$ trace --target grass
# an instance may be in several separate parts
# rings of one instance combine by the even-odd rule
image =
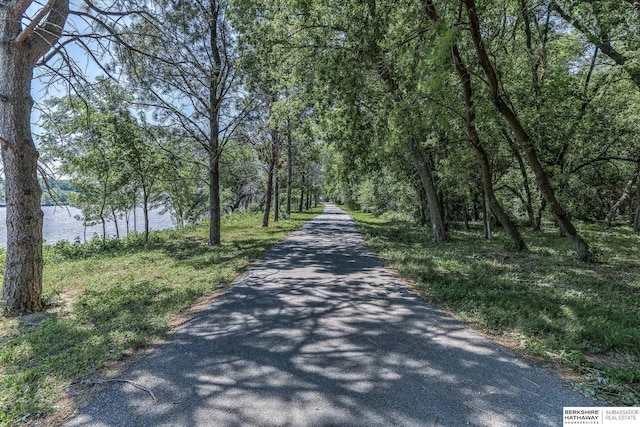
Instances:
[[[106,370],[120,366],[122,362],[161,339],[170,329],[174,319],[205,295],[210,295],[228,285],[268,248],[321,211],[321,207],[305,213],[297,213],[267,229],[259,228],[261,214],[235,214],[222,218],[222,246],[207,247],[207,223],[177,231],[153,232],[150,241],[145,244],[141,235],[133,235],[122,241],[110,241],[104,246],[97,240],[86,244],[63,242],[45,248],[44,299],[49,306],[47,313],[16,318],[0,318],[0,425],[7,426],[40,419],[51,414],[70,411],[75,403],[67,404],[87,393],[92,379],[104,377]]]
[[[529,248],[529,253],[517,253],[510,249],[507,237],[500,230],[493,241],[483,240],[480,228],[452,230],[453,241],[445,244],[433,244],[430,230],[407,222],[350,211],[369,244],[387,265],[415,284],[425,298],[481,330],[496,337],[521,352],[547,362],[576,377],[575,387],[582,392],[617,405],[640,406],[640,236],[625,226],[604,230],[600,224],[580,224],[580,229],[597,254],[598,263],[590,264],[578,261],[568,239],[559,238],[556,231],[548,228],[536,233],[522,229]]]

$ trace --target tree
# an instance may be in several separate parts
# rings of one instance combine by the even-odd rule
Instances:
[[[504,96],[501,92],[499,77],[487,52],[484,42],[476,7],[475,0],[464,0],[464,4],[470,24],[470,32],[478,57],[481,66],[486,76],[491,98],[496,108],[509,124],[516,138],[520,143],[528,161],[536,177],[538,186],[550,208],[559,222],[562,229],[572,241],[578,257],[583,260],[591,260],[593,256],[587,243],[577,231],[564,208],[557,199],[555,192],[547,174],[539,160],[533,141],[517,115],[505,100]]]
[[[38,154],[31,133],[31,111],[32,107],[31,88],[34,69],[39,61],[60,38],[69,13],[69,0],[49,0],[32,19],[23,19],[28,8],[38,4],[32,0],[11,0],[0,3],[0,78],[0,141],[6,186],[7,224],[7,251],[2,292],[2,299],[6,301],[8,312],[17,314],[42,310],[41,294],[42,290],[42,221],[43,215],[40,205],[42,191],[37,178],[38,164]]]
[[[156,174],[159,187],[158,191],[157,202],[170,212],[177,227],[182,227],[188,223],[194,223],[207,215],[208,211],[208,200],[206,164],[206,155],[202,153],[200,144],[190,139],[189,136],[174,129],[167,129],[160,127],[153,127],[153,137],[160,148],[159,165]]]
[[[526,250],[526,246],[515,224],[495,196],[491,167],[487,153],[481,141],[476,125],[476,112],[471,75],[465,64],[457,44],[453,43],[451,47],[451,53],[455,70],[458,75],[464,97],[465,109],[465,121],[468,139],[477,156],[480,167],[480,176],[485,202],[510,236],[516,249],[520,251]],[[439,24],[440,19],[434,5],[431,0],[424,0],[425,11],[428,16],[435,24]],[[485,213],[485,223],[486,237],[490,237],[489,221]]]
[[[96,83],[83,89],[84,99],[77,96],[48,100],[50,110],[42,126],[46,132],[41,142],[41,150],[48,160],[60,162],[63,173],[71,177],[73,182],[81,191],[75,202],[83,210],[85,222],[99,221],[103,228],[103,240],[106,239],[106,224],[109,213],[116,226],[116,231],[119,237],[118,216],[138,206],[138,195],[142,195],[142,203],[145,226],[145,241],[149,233],[149,204],[155,189],[160,164],[158,147],[152,147],[149,127],[138,122],[132,115],[129,109],[133,99],[126,91],[107,80],[99,79]]]
[[[209,245],[221,244],[220,221],[222,210],[220,198],[220,160],[224,147],[250,108],[250,102],[242,105],[236,102],[238,94],[238,81],[235,66],[236,57],[234,37],[227,18],[227,0],[212,0],[207,2],[191,1],[175,2],[168,0],[157,0],[143,3],[153,13],[153,17],[136,20],[129,26],[129,34],[124,37],[127,46],[120,51],[120,57],[125,63],[127,72],[137,87],[144,105],[155,110],[157,120],[178,128],[202,146],[208,157],[209,214],[210,220]]]

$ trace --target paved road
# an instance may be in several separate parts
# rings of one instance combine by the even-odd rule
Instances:
[[[151,388],[159,400],[155,404],[148,394],[125,383],[115,383],[69,421],[67,426],[460,426],[467,425],[508,426],[562,425],[562,406],[599,405],[565,388],[560,379],[483,337],[419,299],[376,261],[346,213],[329,204],[324,212],[273,249],[233,287],[123,377]]]

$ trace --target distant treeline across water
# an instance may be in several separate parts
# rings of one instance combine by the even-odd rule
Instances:
[[[82,241],[92,239],[95,235],[102,236],[102,224],[85,227],[80,219],[82,213],[79,209],[67,206],[41,206],[44,213],[44,221],[43,232],[45,243],[52,244],[62,240],[67,240],[72,242],[78,238]],[[158,210],[150,212],[149,224],[151,230],[159,230],[170,229],[174,227],[169,213],[161,214]],[[6,206],[0,206],[0,247],[6,247]],[[136,231],[144,231],[144,220],[142,209],[138,208],[136,212]],[[107,233],[109,237],[116,237],[116,229],[113,222],[107,222]],[[119,224],[121,237],[126,234],[126,223],[123,219]],[[129,229],[134,231],[133,211],[129,217]]]

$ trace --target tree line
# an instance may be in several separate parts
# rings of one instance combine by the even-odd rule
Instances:
[[[41,224],[37,153],[29,128],[31,76],[36,68],[71,83],[71,95],[49,101],[41,157],[60,162],[82,192],[83,213],[101,223],[135,204],[163,203],[180,224],[205,216],[210,218],[209,245],[221,244],[220,218],[224,211],[249,208],[256,201],[263,211],[263,225],[285,213],[310,205],[323,190],[333,199],[376,212],[396,210],[430,226],[435,242],[449,241],[451,221],[483,220],[486,237],[491,235],[492,217],[501,225],[516,251],[527,250],[521,227],[540,228],[544,219],[553,220],[560,234],[570,239],[580,260],[594,261],[593,253],[574,220],[601,221],[608,227],[625,217],[640,231],[640,150],[636,140],[639,70],[636,62],[638,6],[634,1],[594,0],[411,0],[398,2],[387,0],[222,0],[84,1],[84,7],[72,11],[67,0],[51,0],[38,14],[30,10],[31,1],[13,0],[0,5],[0,36],[11,43],[0,46],[0,70],[7,78],[0,86],[0,132],[7,189],[8,239],[3,295],[14,312],[39,310],[38,284],[41,280]],[[84,79],[68,48],[75,43],[102,69],[105,78],[95,81]]]
[[[287,30],[298,37],[291,47],[304,46],[314,64],[327,137],[332,147],[328,171],[329,193],[344,202],[375,211],[396,210],[407,212],[431,226],[436,243],[449,240],[448,222],[484,218],[486,236],[491,234],[491,217],[496,219],[510,239],[515,250],[525,251],[527,246],[519,230],[525,225],[539,230],[544,217],[554,221],[560,234],[570,239],[580,260],[594,261],[593,252],[575,224],[576,219],[602,222],[608,228],[621,214],[640,232],[640,209],[638,123],[635,110],[638,101],[637,66],[633,60],[639,40],[637,32],[638,8],[635,2],[518,0],[499,2],[471,0],[390,2],[377,0],[343,3],[330,1],[308,2],[301,12],[277,5],[269,11],[294,27]]]

